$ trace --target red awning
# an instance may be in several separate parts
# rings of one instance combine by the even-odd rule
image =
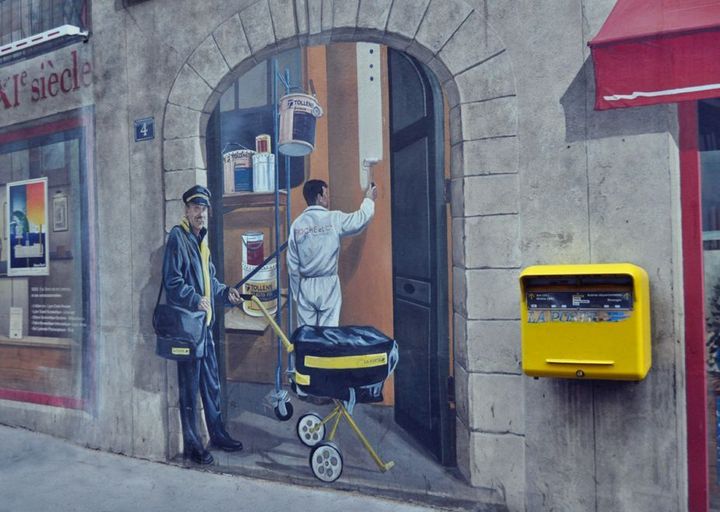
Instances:
[[[720,0],[618,0],[612,11],[596,37],[589,42],[595,69],[596,97],[595,108],[599,110],[720,97]]]

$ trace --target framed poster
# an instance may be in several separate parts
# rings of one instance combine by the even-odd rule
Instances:
[[[68,231],[68,199],[66,195],[62,194],[53,196],[53,231]]]
[[[8,276],[49,275],[47,177],[39,178],[8,183],[6,187],[7,207],[5,221],[8,227]]]

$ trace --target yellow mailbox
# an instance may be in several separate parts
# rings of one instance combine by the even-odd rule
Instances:
[[[646,376],[651,366],[649,279],[645,270],[628,262],[608,264],[564,265],[541,265],[528,267],[520,274],[522,361],[523,372],[530,376],[597,379],[640,380]]]

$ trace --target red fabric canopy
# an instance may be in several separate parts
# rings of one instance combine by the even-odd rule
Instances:
[[[720,0],[618,0],[612,11],[596,37],[589,42],[595,69],[596,97],[595,108],[599,110],[720,97]]]

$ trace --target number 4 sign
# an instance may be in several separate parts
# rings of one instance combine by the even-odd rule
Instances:
[[[154,138],[154,120],[153,116],[148,118],[140,119],[134,121],[135,141],[137,142],[141,141],[150,140]]]

